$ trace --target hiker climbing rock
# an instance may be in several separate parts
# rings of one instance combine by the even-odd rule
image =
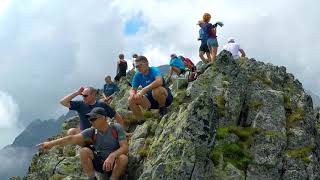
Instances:
[[[207,42],[208,36],[207,38],[206,34],[201,27],[201,26],[204,25],[204,22],[201,20],[196,24],[200,26],[199,35],[198,41],[199,39],[201,42],[199,50],[199,56],[202,61],[202,62],[206,64],[210,62],[211,60],[210,52],[208,47]],[[207,57],[206,58],[204,57],[205,53]]]
[[[219,24],[219,26],[223,26],[223,24],[222,22],[218,22],[214,24],[210,24],[211,16],[209,13],[204,13],[202,21],[205,23],[201,24],[200,25],[205,34],[208,39],[207,38],[207,43],[210,53],[211,60],[210,63],[214,63],[216,58],[218,48],[217,33],[217,28],[216,28]]]
[[[167,80],[168,83],[171,79],[172,74],[173,76],[173,72],[175,72],[179,77],[180,75],[185,73],[185,65],[183,61],[181,60],[183,59],[178,58],[176,54],[171,54],[170,64],[170,68]]]
[[[80,128],[72,128],[68,130],[67,134],[69,135],[73,135],[77,134],[86,129],[91,127],[91,125],[89,121],[86,117],[85,115],[90,112],[93,108],[97,107],[101,107],[104,108],[107,114],[106,114],[109,118],[113,118],[114,117],[117,122],[124,128],[124,121],[122,117],[113,109],[103,101],[97,101],[96,98],[97,90],[92,87],[80,87],[78,90],[64,97],[60,100],[60,103],[71,110],[73,110],[77,111],[80,118]],[[80,94],[83,98],[83,100],[77,101],[71,100],[73,99],[77,96],[79,96]]]
[[[116,83],[120,80],[121,77],[126,76],[127,66],[127,62],[124,58],[124,55],[123,54],[119,54],[119,59],[117,63],[117,74],[114,79]]]
[[[188,58],[187,57],[179,56],[179,57],[184,63],[187,71],[189,72],[188,77],[188,81],[190,82],[196,79],[196,67],[192,61]]]
[[[238,59],[240,58],[239,53],[240,51],[241,57],[245,57],[246,55],[244,51],[237,42],[236,44],[234,38],[228,38],[228,42],[224,47],[223,49],[229,51],[232,55],[234,59]]]
[[[47,142],[42,143],[37,145],[40,149],[44,150],[48,150],[57,145],[63,146],[69,144],[76,144],[82,146],[87,146],[80,149],[80,154],[81,164],[85,173],[89,180],[97,179],[95,175],[95,171],[102,173],[110,179],[119,179],[124,173],[127,167],[128,162],[128,158],[126,154],[128,153],[128,144],[126,138],[125,133],[122,127],[118,123],[112,124],[108,124],[107,119],[109,112],[105,111],[105,109],[101,107],[95,107],[88,113],[85,116],[89,121],[92,125],[92,127],[85,130],[78,134],[68,136]]]
[[[128,99],[129,103],[129,106],[133,113],[139,125],[144,122],[144,118],[140,106],[147,109],[158,109],[161,117],[167,113],[167,107],[172,103],[173,97],[169,88],[165,87],[164,80],[158,68],[154,67],[149,67],[149,63],[146,57],[142,56],[138,56],[135,62],[135,66],[137,70],[133,78],[132,83],[132,88],[130,92],[130,95]],[[137,90],[140,85],[142,88],[138,93]]]
[[[104,84],[103,91],[103,98],[104,96],[103,100],[105,103],[110,104],[113,98],[113,97],[119,90],[118,86],[113,82],[112,83],[111,76],[106,76],[105,79],[106,84]]]

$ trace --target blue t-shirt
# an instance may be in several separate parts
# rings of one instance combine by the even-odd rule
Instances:
[[[110,124],[106,132],[101,132],[99,131],[97,132],[95,142],[93,141],[94,133],[96,133],[96,131],[93,127],[84,130],[81,133],[83,137],[85,144],[92,144],[94,147],[99,156],[106,158],[110,155],[109,154],[115,151],[120,147],[119,144],[120,141],[126,140],[125,132],[119,123],[115,123],[111,125]],[[112,131],[116,131],[117,132],[112,132]]]
[[[116,112],[108,105],[106,103],[99,101],[97,101],[94,105],[90,105],[86,104],[82,101],[70,101],[70,110],[74,110],[77,111],[80,118],[80,129],[81,131],[91,127],[91,122],[90,124],[89,120],[84,116],[88,113],[94,108],[96,107],[100,107],[104,108],[106,112],[108,117],[112,118],[114,117]]]
[[[138,71],[137,70],[133,78],[132,82],[132,86],[133,88],[137,88],[141,85],[143,87],[145,87],[152,83],[154,80],[155,82],[156,77],[161,76],[162,76],[160,70],[156,67],[151,67],[149,68],[149,72],[145,77],[145,75]]]
[[[201,44],[207,44],[207,37],[205,33],[202,28],[200,28],[199,33],[199,37],[201,41]]]
[[[181,58],[176,57],[170,60],[170,66],[174,66],[179,68],[180,69],[185,69],[185,65],[183,61],[184,60],[179,59]]]
[[[110,84],[108,84],[108,83],[104,85],[103,91],[106,96],[109,96],[118,91],[119,91],[119,89],[117,85],[113,82]]]

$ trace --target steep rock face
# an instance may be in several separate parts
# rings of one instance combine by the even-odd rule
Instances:
[[[129,167],[126,173],[125,179],[283,179],[320,179],[319,154],[319,120],[319,112],[313,109],[311,97],[305,93],[300,82],[294,79],[293,75],[286,73],[286,67],[277,67],[250,59],[233,60],[230,53],[223,51],[219,55],[215,64],[210,67],[195,81],[188,84],[180,83],[181,79],[177,79],[171,86],[174,96],[174,100],[167,115],[160,120],[156,110],[144,112],[147,121],[142,125],[138,126],[131,124],[132,114],[128,109],[127,99],[129,95],[127,82],[132,76],[133,72],[129,73],[127,79],[123,79],[119,86],[121,90],[111,105],[126,119],[129,131],[134,131],[134,135],[129,141]],[[62,148],[54,148],[47,154],[39,154],[35,156],[26,179],[31,179],[37,177],[78,179],[83,177],[79,160],[79,156],[73,146]],[[72,121],[65,125],[71,127]]]

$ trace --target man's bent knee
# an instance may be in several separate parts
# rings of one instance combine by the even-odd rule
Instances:
[[[67,135],[75,135],[80,133],[80,129],[78,128],[71,128],[67,131]]]
[[[117,156],[116,163],[123,166],[127,166],[128,162],[128,156],[123,154],[121,154],[118,158]]]
[[[88,157],[92,159],[93,159],[93,151],[91,149],[87,147],[82,147],[84,148],[80,148],[80,156],[83,157]]]

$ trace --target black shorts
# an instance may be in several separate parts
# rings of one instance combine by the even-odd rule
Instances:
[[[185,69],[180,69],[179,77],[182,73],[183,74],[186,72]]]
[[[103,165],[106,158],[104,158],[100,156],[95,153],[93,153],[94,155],[94,159],[92,161],[95,171],[105,174],[109,177],[111,177],[112,173],[112,169],[111,171],[104,171],[103,169]],[[115,166],[115,163],[114,164]]]
[[[204,53],[208,52],[209,53],[210,52],[207,44],[201,44],[199,50],[199,51],[206,52]]]
[[[152,95],[152,91],[148,91],[145,95],[148,99],[151,104],[150,109],[158,109],[159,107],[159,103],[154,99]],[[168,93],[168,95],[166,99],[165,105],[167,108],[170,104],[171,106],[172,100],[173,102],[173,97],[170,89],[166,87],[166,89]]]

